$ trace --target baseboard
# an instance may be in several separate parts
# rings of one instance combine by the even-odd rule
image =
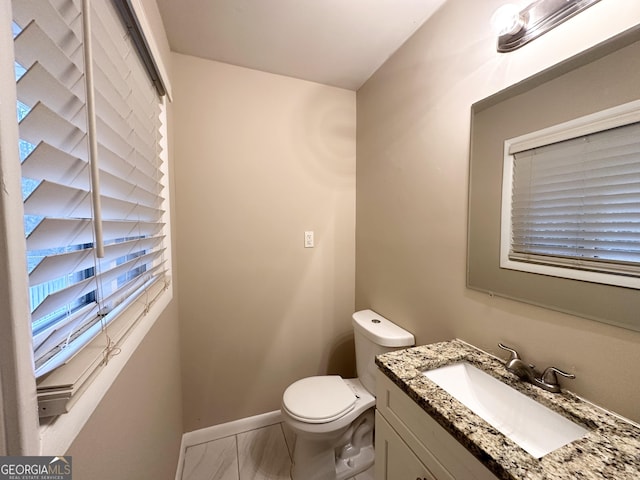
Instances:
[[[184,455],[187,448],[193,446],[256,429],[261,428],[282,422],[281,410],[270,412],[225,423],[189,432],[183,433],[181,443],[178,463],[175,480],[181,480],[184,461]]]

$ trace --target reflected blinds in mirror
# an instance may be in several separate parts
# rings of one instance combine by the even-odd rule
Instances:
[[[513,166],[512,215],[512,240],[509,258],[513,260],[627,275],[640,276],[640,123],[627,125],[516,153]]]

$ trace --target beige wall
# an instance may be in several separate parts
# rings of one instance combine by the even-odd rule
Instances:
[[[563,384],[585,397],[633,419],[640,420],[640,334],[618,328],[469,290],[465,286],[467,222],[467,197],[470,108],[473,103],[542,70],[633,25],[640,24],[640,5],[636,2],[602,2],[525,47],[511,54],[497,54],[488,19],[503,0],[449,0],[358,92],[357,243],[356,308],[370,307],[415,333],[419,344],[457,337],[504,357],[496,344],[501,341],[520,350],[525,359],[541,366],[554,365],[576,373],[578,379]]]
[[[178,342],[177,302],[173,300],[147,335],[73,443],[66,454],[73,456],[73,479],[78,480],[108,480],[117,478],[143,480],[168,480],[175,477],[182,433],[179,349]]]
[[[336,373],[351,374],[353,367],[353,344],[350,319],[354,304],[355,138],[355,92],[173,53],[177,224],[184,417],[186,431],[279,409],[282,392],[293,380],[315,374]],[[304,230],[315,231],[316,248],[303,249]]]

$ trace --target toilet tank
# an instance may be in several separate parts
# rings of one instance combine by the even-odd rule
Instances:
[[[357,375],[362,384],[371,394],[375,395],[375,372],[377,368],[375,364],[375,356],[387,352],[412,346],[416,343],[413,334],[403,329],[372,310],[364,310],[353,313],[352,322],[354,332]]]

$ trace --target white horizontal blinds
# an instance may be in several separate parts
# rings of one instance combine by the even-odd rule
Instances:
[[[106,0],[91,1],[91,24],[93,68],[95,112],[88,112],[86,104],[81,0],[13,0],[16,68],[18,91],[26,239],[29,261],[34,349],[37,376],[47,373],[67,360],[137,298],[149,305],[162,290],[151,286],[164,277],[163,199],[160,167],[160,100],[135,51],[112,3]],[[95,253],[93,207],[91,197],[90,160],[98,164],[104,257],[99,259]],[[97,156],[90,159],[87,124],[90,114],[96,121]]]
[[[110,184],[109,195],[103,190],[102,211],[104,222],[119,222],[132,228],[125,234],[114,230],[104,232],[105,246],[110,250],[125,242],[130,244],[129,248],[121,250],[99,265],[101,307],[103,312],[109,312],[143,285],[159,278],[164,272],[163,266],[162,219],[163,215],[160,148],[160,100],[132,43],[117,11],[109,1],[92,2],[93,51],[97,116],[97,131],[99,150],[99,163],[103,171],[109,172],[109,178],[121,179],[119,184]]]
[[[627,125],[516,153],[513,168],[512,223],[512,241],[509,259],[514,260],[626,275],[640,276],[640,122]]]
[[[91,257],[92,236],[82,234],[78,226],[90,224],[91,214],[74,214],[67,209],[66,199],[51,194],[43,203],[42,196],[49,185],[45,170],[56,171],[55,184],[64,189],[76,182],[87,184],[88,176],[82,169],[68,170],[64,168],[65,162],[73,161],[80,165],[87,163],[86,109],[85,100],[81,11],[73,1],[58,1],[55,5],[49,1],[14,0],[12,5],[14,17],[14,47],[15,51],[21,162],[23,166],[23,194],[25,205],[25,231],[27,239],[27,257],[30,274],[30,295],[34,336],[47,335],[77,315],[78,311],[95,308],[96,283],[93,274],[93,265],[79,264],[70,265],[66,270],[48,274],[38,280],[32,272],[47,270],[43,266],[47,259],[70,252],[80,252]],[[46,165],[46,169],[33,168],[39,162]],[[36,365],[43,359],[36,354]]]

